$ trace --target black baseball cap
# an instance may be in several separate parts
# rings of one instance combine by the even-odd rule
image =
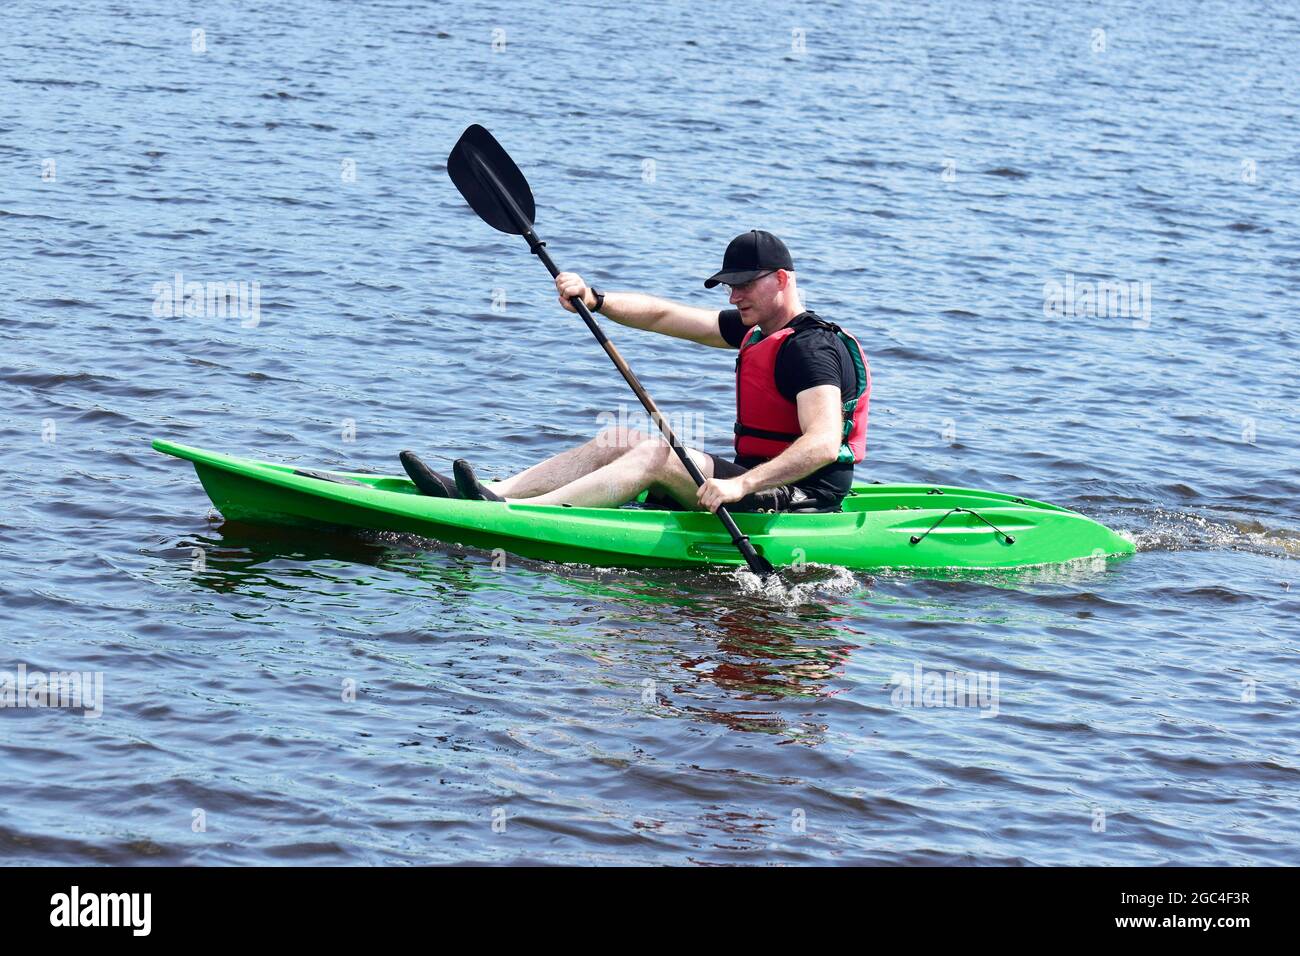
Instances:
[[[777,236],[762,230],[751,230],[732,239],[726,250],[722,269],[704,281],[705,288],[713,288],[719,284],[738,285],[751,281],[763,273],[779,269],[794,271],[793,262],[787,247]]]

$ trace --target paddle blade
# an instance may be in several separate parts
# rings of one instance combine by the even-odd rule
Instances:
[[[466,201],[485,222],[502,232],[521,235],[531,230],[535,213],[535,202],[530,188],[522,172],[489,131],[475,123],[466,129],[450,153],[447,164],[448,174]]]

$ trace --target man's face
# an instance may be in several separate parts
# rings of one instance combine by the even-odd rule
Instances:
[[[785,275],[784,270],[775,270],[743,284],[728,286],[730,291],[729,300],[732,306],[740,310],[742,321],[746,326],[752,326],[761,322],[776,311],[780,292],[785,284],[782,280]]]

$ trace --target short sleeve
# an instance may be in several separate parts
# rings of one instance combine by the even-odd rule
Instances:
[[[740,311],[735,309],[719,311],[719,331],[721,336],[731,347],[739,349],[747,331],[742,321]]]
[[[799,393],[807,389],[824,385],[833,385],[843,390],[846,379],[843,360],[844,348],[833,334],[814,332],[797,335],[784,345],[777,358],[775,376],[778,389],[788,400],[795,401]]]

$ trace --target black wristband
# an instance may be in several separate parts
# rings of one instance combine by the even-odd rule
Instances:
[[[596,299],[596,302],[591,311],[595,313],[600,313],[604,303],[605,298],[604,294],[600,292],[594,287],[589,287]]]

